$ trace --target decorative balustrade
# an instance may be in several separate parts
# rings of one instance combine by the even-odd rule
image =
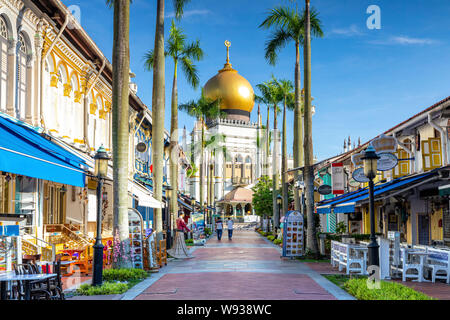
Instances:
[[[60,244],[64,244],[67,248],[72,249],[82,249],[87,247],[91,245],[93,239],[87,236],[82,233],[77,229],[71,226],[67,227],[66,225],[45,225],[45,240],[50,243],[54,245]]]
[[[28,234],[25,234],[22,240],[22,250],[24,254],[29,255],[34,255],[41,254],[41,261],[54,261],[56,252],[54,243],[53,245],[43,240]]]

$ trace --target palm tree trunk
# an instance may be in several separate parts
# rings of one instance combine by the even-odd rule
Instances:
[[[287,213],[289,203],[289,199],[287,181],[287,172],[286,174],[287,168],[287,152],[286,129],[286,120],[287,114],[286,97],[284,100],[283,121],[282,154],[282,185],[283,207],[283,214]]]
[[[129,197],[128,199],[128,178],[129,130],[129,66],[130,62],[129,45],[129,22],[130,4],[129,0],[116,0],[114,3],[114,34],[113,57],[113,146],[113,191],[114,205],[113,209],[114,213],[114,235],[118,234],[121,245],[124,249],[128,253],[129,241],[128,210]],[[124,266],[123,259],[119,259],[115,264],[116,267]]]
[[[318,246],[316,234],[316,230],[314,212],[314,179],[313,156],[312,125],[311,102],[311,58],[310,11],[310,5],[309,0],[305,0],[306,4],[305,38],[304,53],[304,70],[305,74],[304,78],[305,98],[305,106],[304,110],[305,124],[304,152],[305,158],[305,168],[304,172],[305,190],[305,196],[307,219],[307,247],[314,255],[318,255]]]
[[[274,137],[273,136],[274,145],[273,143],[274,149],[273,147],[272,161],[273,171],[272,175],[273,179],[273,211],[274,231],[276,232],[279,227],[279,209],[277,203],[277,197],[279,193],[279,178],[278,161],[279,157],[278,150],[278,141],[277,110],[278,106],[274,104],[274,129],[273,133]]]
[[[173,188],[172,197],[170,202],[170,206],[171,228],[171,235],[175,235],[176,223],[178,208],[178,165],[179,161],[178,146],[178,140],[179,136],[178,131],[178,100],[177,77],[177,59],[174,62],[174,73],[172,91],[171,116],[171,144],[170,161],[170,165],[171,187]]]
[[[265,175],[268,176],[269,176],[269,164],[270,144],[270,107],[268,104],[267,109],[267,115],[266,134],[266,147],[265,166]]]
[[[200,203],[201,213],[203,213],[204,207],[204,173],[205,175],[204,168],[204,138],[205,140],[204,133],[204,120],[202,117],[201,122],[202,127],[201,138],[201,150],[200,169]]]
[[[154,54],[153,92],[152,93],[152,139],[153,175],[153,188],[154,198],[159,201],[162,201],[163,172],[164,136],[165,102],[165,67],[164,44],[164,0],[157,0],[157,11]],[[161,240],[163,228],[162,223],[162,209],[155,209],[154,220],[155,224],[156,236],[157,241]]]
[[[294,121],[294,136],[293,140],[294,145],[293,147],[294,167],[297,168],[303,166],[303,145],[302,147],[303,137],[302,111],[301,92],[300,61],[300,45],[297,41],[295,45],[296,51],[295,78],[295,98]],[[295,210],[301,210],[301,206],[299,194],[299,188],[294,189]],[[298,171],[294,171],[294,178],[296,183],[298,181],[299,173]]]

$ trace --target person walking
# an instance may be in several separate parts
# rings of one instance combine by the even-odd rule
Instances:
[[[233,224],[234,224],[233,220],[229,217],[227,223],[228,235],[228,239],[231,240],[232,240],[233,228]]]
[[[177,229],[174,243],[173,248],[166,251],[173,257],[179,259],[189,258],[193,258],[186,246],[184,234],[187,230],[187,232],[191,232],[191,231],[187,226],[184,220],[184,213],[180,213],[180,214],[176,222]]]
[[[216,223],[216,227],[217,237],[219,241],[221,240],[223,228],[223,224],[221,219],[219,218]]]

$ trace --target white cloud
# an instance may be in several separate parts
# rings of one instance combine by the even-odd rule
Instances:
[[[440,43],[436,40],[425,38],[414,38],[406,36],[393,36],[386,40],[377,40],[371,41],[369,42],[373,44],[388,45],[397,45],[395,44],[404,45],[430,45]]]
[[[350,27],[344,28],[335,28],[331,30],[330,30],[329,34],[332,34],[346,36],[359,36],[365,34],[355,25],[351,25]]]
[[[184,11],[183,16],[185,18],[190,16],[201,15],[207,15],[211,13],[211,11],[209,10],[197,10],[193,9],[195,10],[190,10]],[[166,18],[174,18],[175,16],[175,12],[171,12],[166,15]]]

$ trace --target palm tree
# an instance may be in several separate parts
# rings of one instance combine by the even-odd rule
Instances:
[[[272,164],[273,168],[272,172],[273,192],[273,215],[274,227],[277,228],[279,227],[279,211],[277,207],[277,203],[276,199],[278,195],[279,184],[278,169],[278,132],[277,134],[278,126],[277,115],[280,111],[278,104],[281,100],[281,96],[273,76],[272,75],[272,80],[257,85],[257,88],[262,92],[262,97],[256,96],[256,100],[259,102],[265,102],[268,107],[268,119],[269,117],[269,108],[271,107],[274,111],[274,146],[272,156]],[[269,138],[267,141],[267,149],[268,151]]]
[[[271,81],[267,81],[256,85],[262,95],[259,96],[255,94],[255,100],[256,102],[265,104],[267,108],[267,122],[265,128],[265,153],[266,153],[264,166],[265,170],[264,174],[269,176],[268,169],[268,159],[270,151],[270,109],[274,102],[274,94],[275,86]]]
[[[286,172],[288,167],[287,162],[287,152],[286,129],[286,123],[287,109],[291,110],[291,111],[295,109],[295,95],[294,86],[292,82],[288,80],[283,79],[279,80],[274,79],[279,89],[280,95],[282,96],[284,108],[283,109],[283,125],[282,148],[282,167],[281,171],[282,179],[282,185],[283,207],[283,212],[286,213],[288,208],[289,198],[288,191],[287,178],[287,174]]]
[[[157,0],[157,7],[154,50],[153,67],[152,113],[152,149],[153,177],[153,193],[155,199],[162,201],[164,153],[164,137],[165,103],[165,61],[164,38],[164,22],[165,0]],[[155,209],[154,216],[156,235],[157,242],[162,239],[162,209]],[[173,0],[177,20],[181,18],[185,4],[191,0]]]
[[[306,247],[317,257],[319,253],[318,250],[314,212],[314,179],[313,156],[312,126],[311,85],[311,24],[312,14],[310,14],[310,0],[305,0],[306,8],[305,30],[304,61],[304,73],[305,104],[304,111],[305,124],[304,151],[305,161],[304,170],[305,192],[305,197],[307,220],[307,236]]]
[[[182,29],[176,26],[173,19],[166,47],[165,55],[172,57],[174,64],[174,71],[172,91],[171,112],[170,151],[170,169],[171,185],[174,190],[170,205],[172,221],[171,225],[175,226],[178,209],[178,164],[179,154],[178,141],[179,137],[178,130],[178,94],[177,79],[178,63],[180,63],[183,72],[189,84],[196,89],[199,84],[199,78],[197,68],[192,61],[200,61],[203,57],[203,52],[198,41],[190,43],[186,43],[186,35],[182,33]],[[153,70],[154,58],[154,53],[151,49],[145,56],[145,66],[148,71]]]
[[[286,46],[288,42],[295,42],[296,61],[295,66],[295,99],[294,122],[294,144],[293,148],[294,158],[294,167],[301,167],[303,164],[303,154],[301,144],[303,140],[302,107],[301,99],[300,74],[300,45],[303,45],[304,39],[304,33],[305,11],[299,12],[297,6],[295,9],[284,6],[279,6],[269,11],[267,18],[263,21],[259,27],[268,29],[273,27],[275,30],[266,43],[265,52],[265,59],[272,65],[276,64],[279,51]],[[323,36],[320,19],[319,21],[317,11],[311,10],[311,30],[314,36],[321,37]],[[295,209],[300,211],[300,201],[298,196],[298,192],[295,192]],[[298,172],[295,172],[295,180],[298,180]]]
[[[124,252],[128,252],[129,242],[128,209],[128,164],[129,142],[129,76],[130,72],[129,29],[130,0],[107,0],[107,5],[114,10],[114,29],[113,52],[113,73],[112,96],[113,160],[113,192],[114,204],[113,208],[114,226],[114,235],[118,234],[120,246],[124,248]],[[119,259],[115,263],[116,267],[124,266],[125,259]]]
[[[209,153],[208,169],[209,169],[208,173],[207,194],[207,202],[209,206],[213,207],[214,203],[214,197],[215,193],[214,184],[214,171],[215,167],[214,164],[214,160],[216,156],[216,151],[221,151],[225,153],[226,149],[223,143],[225,140],[225,136],[219,133],[208,138],[205,142],[205,148]]]
[[[214,100],[205,97],[202,89],[201,97],[196,101],[193,100],[187,103],[178,105],[178,108],[183,111],[187,112],[190,116],[194,117],[200,122],[201,128],[200,155],[200,200],[199,198],[201,210],[203,213],[204,197],[204,174],[205,176],[204,168],[204,164],[205,136],[206,120],[224,116],[220,109],[220,99]]]

